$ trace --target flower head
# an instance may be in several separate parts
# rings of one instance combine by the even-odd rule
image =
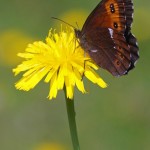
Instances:
[[[67,98],[72,99],[74,94],[74,87],[76,86],[81,93],[86,93],[84,86],[83,80],[83,76],[84,76],[94,83],[99,85],[100,87],[105,88],[107,85],[98,75],[94,70],[98,70],[98,67],[84,51],[79,45],[75,37],[74,31],[71,29],[67,29],[59,33],[55,33],[55,31],[51,29],[45,43],[41,41],[34,42],[33,44],[29,44],[24,53],[19,53],[18,56],[26,59],[19,65],[13,71],[16,75],[20,73],[25,71],[21,80],[16,83],[16,89],[23,90],[27,91],[35,87],[41,79],[45,77],[44,81],[47,83],[50,83],[50,88],[48,97],[49,99],[56,98],[58,90],[63,90],[61,89],[66,88],[66,94]]]

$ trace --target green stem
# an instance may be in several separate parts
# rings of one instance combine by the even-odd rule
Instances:
[[[77,130],[75,118],[75,113],[74,104],[74,100],[72,100],[66,97],[66,103],[68,118],[70,130],[72,141],[73,146],[74,150],[80,150],[79,142],[78,139]],[[65,90],[65,94],[66,96],[66,92]]]

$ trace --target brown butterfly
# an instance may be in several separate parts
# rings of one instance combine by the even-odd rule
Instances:
[[[126,74],[132,69],[133,69],[135,64],[139,57],[138,53],[139,51],[136,38],[132,35],[131,30],[131,25],[133,21],[133,5],[132,0],[102,0],[92,12],[88,17],[84,24],[82,29],[81,31],[76,29],[75,30],[76,37],[79,39],[79,43],[82,48],[87,52],[88,52],[91,57],[96,63],[98,65],[104,69],[108,70],[113,76],[121,76]]]

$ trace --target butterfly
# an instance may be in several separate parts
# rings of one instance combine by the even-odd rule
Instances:
[[[75,31],[76,38],[80,39],[79,40],[79,45],[87,52],[97,65],[108,71],[114,76],[121,76],[126,74],[135,67],[135,64],[139,58],[139,50],[136,38],[134,36],[131,32],[131,27],[133,20],[133,4],[132,0],[102,0],[91,13],[86,20],[82,28],[82,30],[74,29]]]

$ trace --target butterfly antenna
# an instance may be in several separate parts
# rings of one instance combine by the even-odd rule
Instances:
[[[76,23],[78,30],[79,28],[79,26],[77,22]]]
[[[55,17],[50,17],[53,19],[58,20],[74,28],[75,30],[76,28],[74,26],[60,19]]]

